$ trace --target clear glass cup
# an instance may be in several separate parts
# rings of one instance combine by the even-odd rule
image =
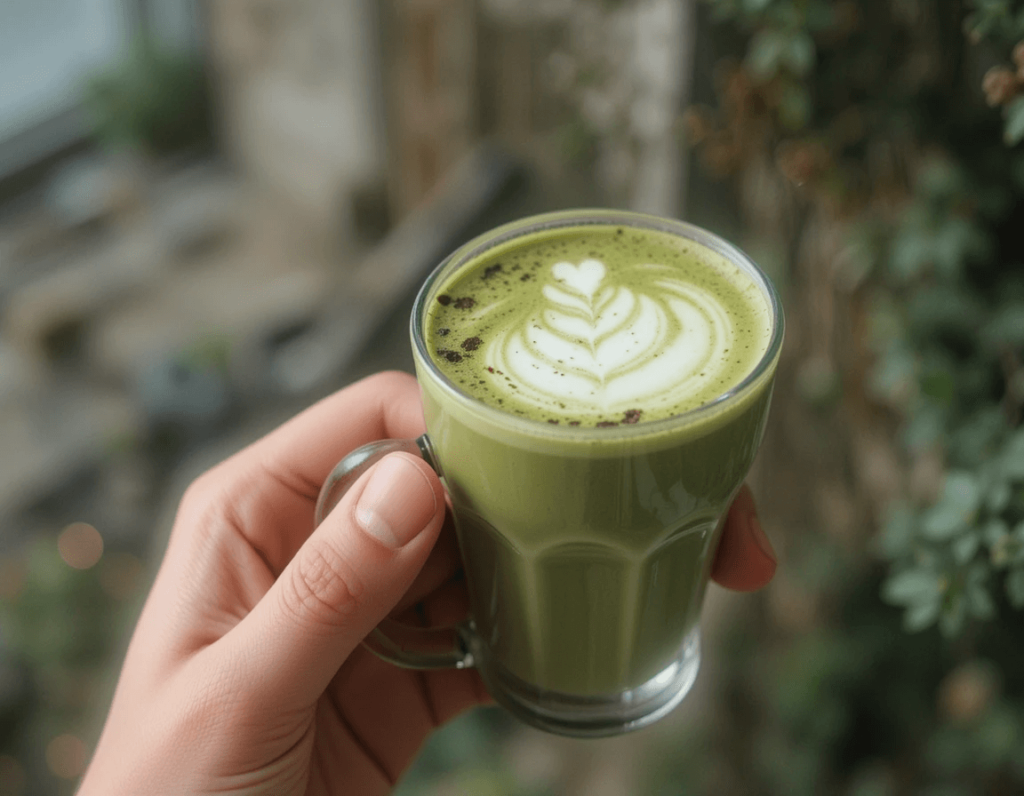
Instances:
[[[427,434],[417,440],[386,440],[369,444],[342,459],[323,486],[317,509],[318,524],[364,471],[389,452],[404,451],[423,457],[440,474],[450,495],[471,603],[471,618],[455,627],[419,629],[386,619],[363,643],[377,655],[398,665],[415,668],[476,667],[495,700],[525,722],[546,731],[577,737],[606,737],[649,725],[676,707],[694,683],[700,663],[700,611],[724,517],[756,454],[767,418],[774,374],[783,340],[784,319],[778,294],[766,275],[740,250],[709,232],[682,222],[620,211],[580,210],[541,215],[503,226],[466,243],[439,265],[422,286],[412,310],[411,333],[415,365],[422,392]],[[701,407],[667,419],[608,428],[554,426],[499,411],[459,390],[433,363],[424,334],[425,312],[454,271],[471,266],[490,248],[551,228],[608,225],[673,234],[715,252],[745,272],[762,293],[771,314],[770,338],[764,356],[739,384]]]

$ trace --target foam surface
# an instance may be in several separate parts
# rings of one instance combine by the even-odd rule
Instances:
[[[660,232],[588,228],[570,229],[518,241],[518,245],[489,252],[445,285],[429,314],[427,333],[439,367],[467,393],[507,411],[545,421],[586,425],[629,423],[668,417],[699,405],[735,386],[756,364],[768,345],[769,309],[756,284],[732,263],[695,243]]]

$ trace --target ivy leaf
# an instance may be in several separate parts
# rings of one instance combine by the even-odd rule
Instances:
[[[905,611],[903,619],[904,629],[910,633],[918,632],[927,628],[934,624],[938,618],[941,610],[941,601],[936,599],[931,601],[910,607]]]
[[[879,542],[879,548],[883,555],[890,559],[897,559],[910,552],[913,544],[915,531],[915,514],[907,503],[901,501],[892,503],[887,510]]]
[[[1024,479],[1024,428],[1014,433],[1008,441],[1003,450],[1001,458],[1001,470],[1007,476],[1014,479]]]
[[[987,495],[991,495],[994,484],[1002,480],[994,455],[995,451],[1005,439],[1008,431],[1004,413],[997,405],[989,404],[973,413],[950,434],[949,449],[952,459],[958,461],[963,465],[979,469],[980,480],[986,485]],[[961,370],[957,378],[957,388],[963,391],[964,383],[970,379]],[[985,368],[986,380],[990,378],[990,370]]]
[[[1009,146],[1014,146],[1024,139],[1024,97],[1017,97],[1007,105],[1005,112],[1006,117],[1004,131],[1004,141]]]
[[[940,202],[963,195],[967,189],[964,171],[948,158],[937,157],[930,160],[920,172],[917,177],[916,186],[918,194],[933,202]],[[920,224],[925,216],[915,212],[911,217],[916,223]]]
[[[913,414],[909,422],[903,430],[903,441],[907,448],[913,451],[920,451],[930,448],[943,437],[946,419],[945,414],[942,409],[934,404],[923,404],[920,409]]]
[[[904,281],[908,281],[919,275],[932,262],[934,255],[934,239],[932,234],[925,230],[911,229],[901,232],[893,244],[889,260],[889,266],[894,276]]]
[[[906,606],[919,605],[939,601],[944,589],[944,579],[936,572],[925,569],[911,569],[890,577],[882,586],[882,597],[888,604]]]
[[[936,403],[944,406],[951,403],[955,394],[956,382],[953,372],[949,367],[939,363],[931,363],[923,368],[919,380],[921,392]]]
[[[982,530],[982,534],[986,544],[990,547],[999,543],[1008,535],[1009,531],[1007,524],[1002,520],[997,518],[993,518],[986,523]]]
[[[902,345],[893,345],[882,355],[872,370],[870,378],[870,388],[875,395],[894,404],[900,404],[908,398],[916,376],[917,362],[913,354]]]
[[[992,466],[994,442],[988,430],[979,424],[968,422],[950,430],[947,439],[946,451],[949,459],[958,462],[960,466],[977,471],[980,481],[984,484],[986,497],[991,491],[993,484],[1000,479],[997,468]]]
[[[979,548],[981,541],[980,534],[976,532],[972,532],[962,536],[954,541],[952,547],[953,556],[957,563],[962,565],[967,563],[973,559]]]
[[[1006,578],[1005,588],[1008,600],[1013,607],[1017,609],[1024,609],[1024,568],[1018,568],[1011,571]]]
[[[925,513],[922,525],[922,534],[927,538],[934,541],[944,541],[952,538],[961,532],[972,523],[981,501],[981,490],[975,475],[968,471],[951,471],[947,475],[939,501]]]
[[[981,338],[988,349],[993,351],[1024,346],[1024,302],[1008,302],[998,309],[981,331]]]
[[[987,589],[983,586],[976,586],[968,589],[966,593],[969,612],[973,617],[983,620],[991,620],[996,614],[995,604]]]
[[[771,29],[765,29],[757,32],[751,41],[747,57],[747,65],[754,77],[764,80],[769,79],[777,73],[788,43],[788,37],[780,31]]]
[[[982,260],[988,255],[991,249],[991,244],[984,232],[976,225],[961,217],[952,217],[945,220],[936,234],[933,249],[933,254],[937,270],[944,277],[951,280],[957,276],[964,265],[971,261]]]
[[[991,519],[982,530],[990,550],[990,560],[992,565],[997,568],[1006,567],[1011,561],[1014,551],[1013,538],[1009,532],[1007,524],[1000,519]]]
[[[802,76],[806,75],[814,65],[815,55],[815,49],[813,41],[808,34],[802,32],[791,35],[784,50],[787,63],[790,69],[795,75]]]
[[[939,284],[916,288],[909,298],[907,308],[908,319],[916,339],[924,341],[935,337],[938,333],[949,332],[966,335],[976,334],[978,326],[985,316],[985,311],[981,302],[974,296],[952,285]]]
[[[992,484],[986,497],[986,508],[993,513],[1001,513],[1009,503],[1012,493],[1010,485],[1007,481],[999,480]]]

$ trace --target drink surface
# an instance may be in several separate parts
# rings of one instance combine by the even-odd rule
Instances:
[[[542,230],[490,249],[440,285],[426,312],[425,335],[433,362],[462,392],[506,412],[547,423],[587,426],[611,426],[663,419],[697,408],[736,386],[757,366],[769,344],[772,314],[761,290],[749,275],[719,254],[691,240],[655,230],[609,225],[589,225]]]

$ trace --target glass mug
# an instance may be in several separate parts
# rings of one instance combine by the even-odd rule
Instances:
[[[470,597],[471,618],[455,627],[423,629],[385,619],[363,643],[377,655],[399,666],[424,669],[477,667],[493,699],[526,723],[547,731],[580,738],[615,735],[651,724],[676,707],[694,683],[700,662],[699,614],[725,515],[752,463],[763,434],[785,324],[779,298],[771,282],[750,259],[726,241],[686,223],[628,212],[580,210],[538,216],[502,226],[465,244],[439,265],[422,286],[411,313],[411,337],[427,432],[417,440],[378,440],[351,453],[338,464],[322,488],[316,511],[318,525],[361,474],[387,453],[403,451],[423,457],[443,480],[449,494]],[[761,291],[770,313],[770,338],[761,360],[736,386],[701,407],[667,419],[607,428],[556,426],[502,412],[462,392],[432,361],[424,331],[427,309],[453,273],[474,263],[489,249],[548,229],[597,225],[666,232],[711,250],[741,269]]]

